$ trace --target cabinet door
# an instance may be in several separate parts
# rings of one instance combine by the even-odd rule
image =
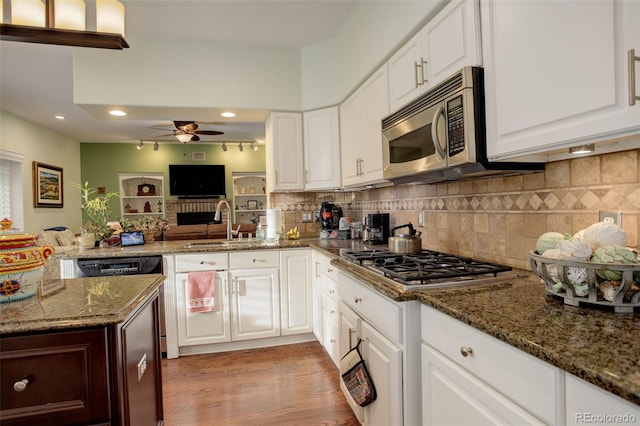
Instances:
[[[422,351],[422,413],[424,425],[460,424],[486,425],[505,424],[520,425],[545,423],[531,415],[501,394],[450,360],[427,344],[422,344]]]
[[[320,110],[311,111],[303,113],[305,176],[305,181],[304,185],[306,190],[320,190],[341,188],[340,159],[340,135],[338,107],[331,107]]]
[[[593,385],[573,375],[565,373],[565,399],[566,403],[565,416],[565,425],[579,425],[587,423],[595,423],[597,420],[599,424],[608,423],[632,423],[637,422],[640,417],[640,406],[631,403],[619,397]],[[598,419],[598,416],[604,414],[608,415],[612,420]]]
[[[302,130],[302,115],[298,113],[273,112],[269,117],[266,127],[267,151],[267,184],[271,190],[304,190],[303,167],[304,162],[303,153]]]
[[[254,269],[230,271],[231,297],[231,335],[233,341],[244,340],[267,337],[280,336],[280,313],[278,268],[268,268],[266,269]]]
[[[40,425],[69,424],[93,424],[99,421],[108,421],[111,415],[109,397],[110,393],[109,362],[107,358],[107,329],[83,330],[7,337],[3,336],[1,342],[2,350],[0,354],[0,374],[2,378],[0,390],[0,415],[3,424]],[[25,379],[30,380],[23,391],[15,391],[14,384]]]
[[[519,155],[542,152],[637,133],[640,129],[640,103],[629,106],[628,49],[640,50],[640,3],[635,1],[559,2],[512,1],[483,1],[481,5],[483,52],[485,67],[487,122],[487,152],[490,159],[503,159]]]
[[[361,161],[360,168],[360,176],[357,182],[360,185],[383,182],[382,138],[381,121],[389,112],[389,100],[387,67],[386,63],[360,87],[361,92],[359,98],[359,133],[358,150]]]
[[[362,322],[363,356],[377,393],[377,397],[375,401],[364,408],[365,425],[403,425],[402,350],[379,333],[366,322]]]
[[[361,325],[362,321],[360,317],[356,314],[345,304],[340,301],[339,308],[339,325],[338,323],[339,333],[338,338],[340,359],[352,348],[357,344],[358,340],[361,336]],[[364,409],[354,401],[341,378],[340,381],[340,387],[353,411],[360,423],[364,423]]]
[[[482,65],[480,40],[479,5],[477,0],[456,0],[443,9],[434,19],[427,24],[421,34],[422,38],[423,56],[426,60],[425,71],[428,81],[424,84],[428,88],[433,87],[455,73],[465,66],[477,66]]]
[[[187,273],[176,274],[176,292],[178,303],[177,309],[178,339],[179,346],[186,346],[226,342],[230,341],[229,287],[228,272],[224,271],[215,273],[214,290],[214,307],[212,311],[206,312],[189,312],[186,288],[187,284]]]
[[[308,333],[313,330],[311,268],[311,250],[282,250],[280,254],[280,266],[281,276],[280,291],[281,313],[281,335]]]
[[[312,299],[313,321],[313,332],[317,339],[322,343],[323,340],[322,335],[322,309],[321,302],[322,298],[321,293],[322,286],[321,279],[321,274],[320,270],[321,262],[320,258],[324,256],[314,250],[312,253],[312,293],[313,301]]]
[[[340,121],[341,143],[341,165],[342,185],[347,186],[357,184],[360,178],[359,136],[359,103],[360,93],[356,92],[340,105]]]
[[[394,111],[413,99],[423,92],[425,88],[426,73],[423,65],[424,59],[422,56],[422,33],[418,33],[388,60],[390,110]]]

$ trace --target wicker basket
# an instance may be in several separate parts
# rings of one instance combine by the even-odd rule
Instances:
[[[563,298],[565,304],[576,306],[589,305],[595,305],[613,307],[615,312],[633,312],[635,308],[640,307],[640,264],[608,264],[554,259],[541,256],[535,251],[529,252],[531,269],[542,279],[546,286],[547,293]],[[620,280],[612,280],[601,277],[598,273],[607,270],[618,276]]]

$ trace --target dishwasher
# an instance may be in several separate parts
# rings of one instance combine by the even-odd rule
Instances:
[[[156,255],[154,256],[114,257],[108,258],[97,258],[77,259],[76,263],[75,274],[76,277],[94,277],[124,275],[153,274],[162,274],[162,255]],[[164,301],[164,284],[159,287],[159,323],[161,350],[163,354],[166,354],[166,331]]]

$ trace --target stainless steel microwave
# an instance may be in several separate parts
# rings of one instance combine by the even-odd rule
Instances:
[[[441,84],[435,87],[383,120],[382,124],[383,146],[384,178],[391,179],[443,168],[457,164],[475,162],[476,141],[480,127],[484,129],[483,117],[477,117],[477,105],[485,100],[481,99],[482,69],[475,67],[466,67]]]
[[[483,69],[478,67],[466,67],[444,81],[382,120],[383,168],[383,177],[396,183],[402,183],[414,181],[433,182],[461,179],[467,177],[500,174],[516,174],[544,170],[544,163],[491,163],[486,160],[486,134],[484,104],[484,80]]]

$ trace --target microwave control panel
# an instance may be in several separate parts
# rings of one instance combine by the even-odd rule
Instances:
[[[465,150],[464,129],[463,104],[462,94],[447,102],[447,125],[448,147],[448,156],[452,157]]]

